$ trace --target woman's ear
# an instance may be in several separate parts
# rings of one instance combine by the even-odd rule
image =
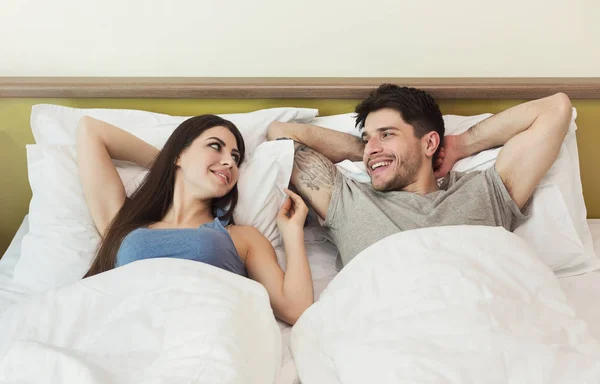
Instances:
[[[425,135],[424,138],[424,151],[427,157],[433,157],[433,156],[437,150],[440,144],[440,138],[439,134],[435,131],[431,131]]]

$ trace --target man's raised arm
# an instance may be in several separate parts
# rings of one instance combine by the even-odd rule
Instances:
[[[561,145],[568,130],[572,115],[572,107],[568,96],[562,93],[558,93],[551,96],[517,105],[495,115],[477,124],[459,136],[448,136],[444,147],[446,156],[452,159],[443,166],[444,171],[449,170],[454,161],[493,147],[503,146],[495,165],[496,169],[512,198],[519,207],[523,208],[539,183],[557,158]]]
[[[269,140],[274,140],[284,138],[295,140],[294,168],[292,174],[292,183],[300,194],[312,207],[321,218],[325,219],[333,191],[334,184],[337,171],[334,163],[347,159],[358,161],[362,159],[364,145],[360,138],[347,134],[308,124],[301,124],[274,122],[269,126],[267,136]]]

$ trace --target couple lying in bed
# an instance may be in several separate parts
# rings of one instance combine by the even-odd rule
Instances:
[[[340,251],[342,267],[363,250],[383,238],[400,231],[442,225],[475,225],[500,226],[512,231],[528,217],[527,207],[534,190],[555,160],[570,123],[572,110],[568,97],[561,93],[513,107],[477,124],[461,135],[444,137],[444,124],[440,110],[433,98],[421,90],[384,84],[356,107],[356,127],[362,131],[362,138],[306,124],[274,123],[268,129],[268,139],[289,139],[295,141],[295,160],[291,183],[321,218]],[[86,117],[79,124],[77,142],[78,159],[85,196],[93,218],[103,239],[87,277],[137,260],[156,257],[176,257],[204,262],[256,280],[266,288],[275,316],[291,324],[313,303],[312,280],[304,246],[303,229],[307,208],[301,197],[290,191],[277,217],[277,223],[283,238],[287,262],[285,274],[278,264],[272,244],[254,227],[233,225],[231,216],[236,205],[239,165],[244,159],[244,144],[241,134],[231,122],[211,114],[188,119],[176,129],[161,151],[112,125]],[[129,198],[110,158],[133,162],[150,168],[150,172],[138,190]],[[449,171],[458,160],[490,148],[503,146],[494,166],[485,171],[463,174]],[[364,161],[372,185],[357,182],[341,174],[333,164],[346,159]]]

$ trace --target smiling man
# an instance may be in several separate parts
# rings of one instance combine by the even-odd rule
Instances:
[[[377,241],[400,231],[434,226],[455,225],[475,225],[502,226],[511,232],[528,217],[528,204],[534,190],[555,160],[570,123],[572,110],[569,98],[561,93],[515,106],[477,124],[461,135],[444,137],[444,124],[440,110],[434,99],[422,90],[384,83],[356,107],[356,127],[361,130],[362,138],[311,125],[275,122],[269,127],[268,136],[270,140],[285,138],[294,140],[296,149],[292,183],[322,219],[340,252],[343,267],[361,251]],[[494,166],[485,171],[466,174],[450,171],[457,160],[497,146],[503,146]],[[358,183],[338,172],[334,164],[345,159],[363,161],[371,178],[371,184]],[[445,177],[441,185],[436,182],[438,177]]]

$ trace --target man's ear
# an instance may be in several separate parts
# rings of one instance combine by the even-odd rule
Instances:
[[[440,138],[439,134],[435,131],[429,131],[423,138],[423,143],[424,153],[429,157],[433,157],[438,148],[440,144]]]

